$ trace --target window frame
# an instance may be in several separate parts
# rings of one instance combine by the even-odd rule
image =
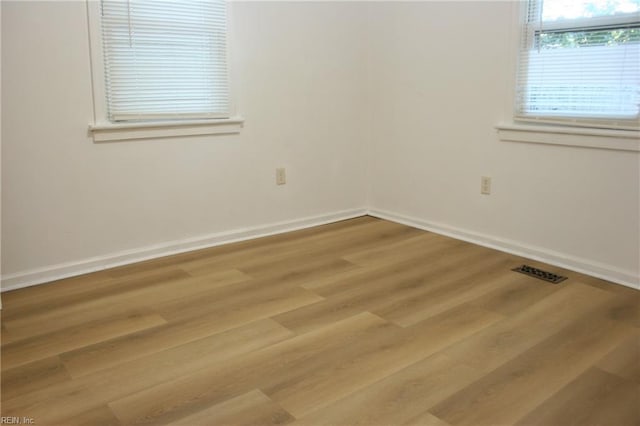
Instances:
[[[620,151],[635,155],[640,152],[640,130],[601,129],[575,125],[569,121],[548,123],[533,120],[527,121],[518,119],[516,112],[516,93],[518,58],[521,44],[520,40],[524,19],[528,5],[526,1],[510,2],[511,16],[511,23],[509,31],[509,36],[504,39],[504,48],[507,53],[505,64],[509,66],[505,86],[502,115],[494,126],[497,139],[502,142],[511,143],[520,143],[540,145],[551,148],[594,149],[608,151]]]
[[[640,118],[631,119],[615,118],[603,118],[582,116],[560,115],[556,116],[540,114],[527,114],[520,111],[521,106],[518,97],[518,89],[520,85],[520,60],[524,53],[522,52],[523,40],[528,25],[531,7],[535,7],[538,14],[542,12],[541,5],[545,0],[528,0],[518,3],[517,12],[517,28],[515,32],[517,41],[515,65],[515,80],[513,85],[514,91],[512,96],[513,102],[513,120],[524,125],[535,123],[543,125],[555,125],[591,129],[609,129],[613,131],[612,135],[616,134],[615,131],[627,131],[634,132],[640,130]],[[613,27],[627,25],[636,23],[638,18],[630,14],[624,15],[569,19],[545,24],[543,29],[554,31],[565,30],[570,31],[591,30],[601,27]],[[526,74],[521,78],[527,78]],[[535,39],[531,38],[530,43]]]
[[[244,125],[244,118],[238,115],[234,81],[235,77],[231,52],[233,30],[232,3],[228,1],[227,8],[227,29],[226,46],[228,82],[229,88],[229,117],[192,120],[152,120],[132,122],[111,122],[108,113],[105,78],[105,68],[103,52],[101,24],[101,0],[86,0],[89,38],[91,78],[93,97],[93,123],[89,123],[89,131],[95,142],[120,141],[134,139],[151,139],[155,138],[239,133]]]

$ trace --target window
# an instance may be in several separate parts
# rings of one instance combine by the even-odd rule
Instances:
[[[520,47],[516,94],[516,120],[569,123],[582,126],[621,129],[637,129],[639,123],[640,101],[640,0],[530,0],[526,9]]]
[[[89,8],[96,124],[91,126],[95,140],[106,140],[216,133],[235,133],[236,127],[223,127],[228,124],[241,124],[241,119],[232,118],[228,72],[227,49],[227,2],[222,0],[88,0]],[[174,129],[166,133],[161,132],[163,127]],[[104,135],[116,129],[117,135]]]

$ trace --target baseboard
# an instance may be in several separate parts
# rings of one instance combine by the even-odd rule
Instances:
[[[60,279],[133,263],[160,257],[226,244],[256,238],[317,226],[366,215],[368,211],[364,208],[360,208],[293,220],[211,234],[187,239],[168,242],[76,261],[2,276],[2,292],[44,283]]]
[[[516,255],[525,257],[599,278],[636,289],[640,289],[639,278],[631,273],[601,264],[536,247],[529,246],[516,242],[431,222],[383,210],[362,208],[336,212],[328,214],[217,233],[181,240],[173,241],[81,260],[2,276],[2,292],[35,285],[83,274],[151,259],[250,239],[283,233],[358,217],[366,214],[491,248]]]
[[[372,216],[436,233],[512,254],[528,258],[599,278],[636,289],[640,289],[640,278],[632,273],[602,264],[537,247],[529,246],[515,241],[503,239],[466,230],[427,221],[387,211],[375,209],[369,209],[368,214]]]

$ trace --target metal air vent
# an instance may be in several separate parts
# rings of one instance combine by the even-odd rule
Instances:
[[[556,284],[561,282],[567,279],[567,277],[561,276],[547,271],[541,270],[531,266],[523,265],[511,270],[517,272],[546,281]]]

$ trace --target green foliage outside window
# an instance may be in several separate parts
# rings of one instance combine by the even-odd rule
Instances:
[[[587,31],[565,32],[547,32],[539,33],[536,38],[537,42],[536,48],[550,49],[588,47],[597,46],[609,46],[620,45],[628,43],[640,43],[640,28],[626,28],[623,29]]]

